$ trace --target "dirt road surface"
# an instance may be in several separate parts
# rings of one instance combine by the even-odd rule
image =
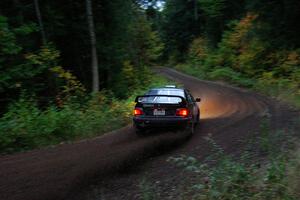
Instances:
[[[211,134],[213,138],[226,152],[238,154],[247,140],[257,133],[262,119],[267,116],[271,116],[271,126],[275,129],[283,129],[297,117],[299,113],[273,100],[254,93],[212,82],[203,81],[167,68],[159,68],[158,72],[169,78],[181,83],[192,92],[195,97],[201,97],[203,101],[199,104],[201,111],[201,124],[197,128],[195,134],[191,137],[175,130],[163,130],[144,137],[135,136],[132,126],[128,126],[100,137],[70,144],[58,145],[57,147],[10,155],[0,156],[0,200],[37,200],[84,199],[140,199],[140,191],[139,184],[145,178],[151,182],[157,184],[162,199],[176,199],[178,188],[183,179],[181,170],[166,161],[168,157],[183,154],[191,155],[201,159],[209,153],[207,144],[203,137]]]

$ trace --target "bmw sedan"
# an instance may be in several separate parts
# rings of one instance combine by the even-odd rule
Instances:
[[[194,132],[195,125],[199,123],[200,117],[200,110],[197,104],[202,99],[198,98],[195,99],[187,89],[177,88],[174,86],[165,86],[165,87],[150,89],[146,94],[141,96],[137,96],[135,100],[136,104],[134,110],[133,122],[137,134],[143,133],[147,129],[151,127],[180,127],[186,129],[191,133],[195,133]]]

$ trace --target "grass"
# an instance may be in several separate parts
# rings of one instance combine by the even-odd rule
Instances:
[[[46,146],[58,144],[101,135],[112,130],[117,129],[130,123],[133,109],[135,96],[143,93],[150,88],[167,84],[169,81],[162,77],[157,75],[151,74],[147,86],[143,85],[137,86],[127,99],[116,99],[109,91],[103,91],[97,94],[84,96],[84,101],[79,102],[75,101],[65,102],[63,106],[58,107],[54,105],[41,109],[32,98],[24,97],[20,98],[19,101],[12,103],[7,111],[0,120],[0,153],[10,153],[29,150]]]
[[[156,186],[152,184],[144,178],[144,179],[141,180],[138,186],[140,191],[141,191],[141,197],[139,197],[143,200],[154,200],[158,199],[157,187]]]
[[[187,181],[184,184],[186,189],[178,192],[181,193],[180,199],[187,200],[193,199],[194,200],[251,200],[296,200],[300,198],[299,187],[300,189],[300,168],[299,149],[296,154],[291,154],[297,147],[297,142],[289,139],[294,135],[294,131],[286,132],[280,131],[275,133],[271,131],[267,121],[262,122],[259,135],[255,143],[248,144],[257,151],[250,152],[248,149],[239,157],[229,155],[210,137],[205,138],[211,147],[211,154],[201,161],[193,157],[182,155],[178,157],[171,157],[167,160],[187,172],[186,176],[193,176],[194,182]],[[156,191],[145,190],[141,190],[141,194],[151,196]],[[262,161],[254,158],[260,157],[263,151],[265,157],[262,165]],[[151,188],[148,181],[147,188]]]

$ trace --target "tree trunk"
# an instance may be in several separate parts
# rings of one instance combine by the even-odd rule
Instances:
[[[99,78],[98,65],[98,61],[96,45],[96,37],[94,27],[93,15],[92,8],[92,0],[86,0],[86,6],[87,18],[89,27],[89,31],[91,43],[91,51],[92,65],[91,63],[92,71],[92,75],[93,79],[92,90],[94,92],[98,92],[99,90]]]
[[[194,0],[194,17],[195,21],[198,21],[198,9],[197,0]]]
[[[47,40],[46,41],[46,36],[45,32],[42,18],[41,14],[38,0],[34,0],[35,9],[36,11],[36,15],[38,20],[41,36],[43,45],[45,45]]]

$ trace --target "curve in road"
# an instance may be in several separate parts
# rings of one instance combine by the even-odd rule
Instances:
[[[188,135],[175,131],[162,131],[158,134],[153,134],[148,137],[139,137],[135,135],[131,125],[107,134],[103,136],[70,144],[60,145],[54,148],[50,148],[0,157],[0,199],[11,200],[47,200],[72,199],[77,190],[92,183],[96,176],[98,180],[114,173],[136,165],[145,159],[158,154],[165,150],[182,143],[188,139]],[[185,152],[194,151],[201,151],[196,148],[201,142],[204,134],[217,132],[238,123],[242,124],[245,119],[252,118],[256,120],[266,113],[273,112],[273,107],[269,100],[256,94],[228,86],[200,80],[168,68],[159,68],[157,71],[167,77],[181,83],[192,92],[195,97],[202,97],[202,102],[200,103],[201,113],[201,126],[197,128],[195,136],[188,141],[186,145],[179,147],[177,151],[183,148]],[[229,138],[237,136],[236,135],[227,135],[224,141],[231,145]],[[244,128],[248,128],[246,124]]]

